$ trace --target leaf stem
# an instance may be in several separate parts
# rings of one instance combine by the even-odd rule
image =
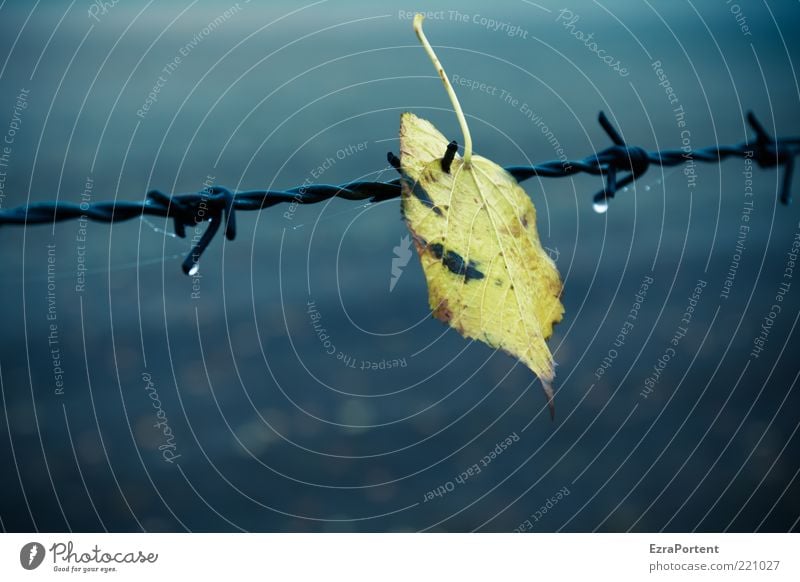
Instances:
[[[461,128],[464,140],[464,152],[463,161],[466,168],[470,166],[472,151],[472,144],[471,135],[464,114],[454,90],[440,62],[422,29],[422,25],[424,20],[424,15],[417,13],[414,18],[413,24],[416,35],[429,56],[443,83],[456,114]]]

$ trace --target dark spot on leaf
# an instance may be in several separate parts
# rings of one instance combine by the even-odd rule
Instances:
[[[501,279],[497,278],[494,282],[496,286],[500,286],[499,287],[503,285],[503,281]]]
[[[528,221],[525,215],[522,215],[520,219],[523,226],[523,227],[527,228],[528,226]]]
[[[432,313],[434,317],[445,323],[449,324],[452,319],[453,314],[449,307],[447,300],[443,299],[441,302]]]
[[[441,260],[443,265],[454,274],[463,275],[466,281],[480,279],[484,278],[484,274],[477,268],[478,264],[474,261],[470,260],[465,262],[461,255],[451,250],[445,250],[441,243],[433,243],[428,246],[434,257]]]

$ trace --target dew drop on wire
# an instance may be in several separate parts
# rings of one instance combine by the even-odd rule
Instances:
[[[189,270],[188,275],[192,276],[196,275],[199,271],[199,263],[194,263]]]
[[[602,200],[593,202],[593,208],[596,213],[601,214],[607,212],[608,208],[608,202],[605,200]]]

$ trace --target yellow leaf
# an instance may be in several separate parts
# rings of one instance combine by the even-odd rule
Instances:
[[[414,241],[428,283],[429,301],[433,315],[467,337],[481,341],[494,348],[506,351],[529,367],[541,380],[552,416],[554,365],[553,358],[545,340],[552,334],[554,324],[562,320],[564,308],[559,299],[562,286],[556,266],[541,246],[536,227],[536,211],[529,197],[512,176],[494,162],[471,153],[471,142],[460,107],[439,63],[421,31],[421,19],[415,19],[415,28],[449,91],[464,131],[466,147],[463,158],[455,154],[449,167],[442,163],[449,142],[431,123],[409,112],[401,115],[400,152],[403,215]]]

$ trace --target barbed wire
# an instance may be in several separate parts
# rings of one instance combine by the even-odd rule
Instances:
[[[303,185],[285,190],[251,190],[234,192],[222,186],[212,186],[195,193],[169,195],[157,190],[148,191],[143,201],[111,201],[79,204],[63,201],[34,203],[0,211],[0,226],[7,224],[23,225],[49,223],[80,218],[103,222],[120,222],[147,215],[171,218],[176,237],[185,238],[187,226],[195,226],[206,221],[210,224],[192,247],[182,266],[184,273],[192,275],[197,272],[201,256],[224,222],[226,239],[233,240],[236,235],[236,211],[262,210],[283,203],[314,204],[334,197],[357,201],[379,202],[400,197],[402,177],[388,182],[356,181],[338,185],[318,184]],[[599,123],[614,144],[610,147],[577,161],[550,161],[531,166],[509,166],[504,168],[519,182],[535,177],[556,178],[582,173],[605,176],[605,185],[593,198],[596,210],[603,211],[618,191],[638,179],[653,165],[667,167],[696,162],[719,163],[728,157],[751,158],[762,168],[783,166],[784,172],[780,195],[780,202],[788,205],[795,158],[800,154],[800,138],[772,138],[750,111],[746,117],[755,134],[755,140],[728,146],[711,146],[696,150],[677,149],[649,152],[639,146],[628,146],[604,114],[600,112]],[[458,145],[452,141],[442,159],[443,168],[448,169]],[[388,162],[400,172],[400,160],[389,151]]]

